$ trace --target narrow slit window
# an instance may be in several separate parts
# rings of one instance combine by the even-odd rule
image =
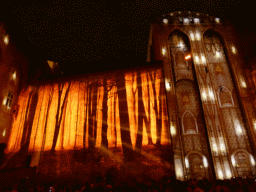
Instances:
[[[13,94],[9,92],[6,100],[5,105],[8,107],[6,108],[11,108],[11,106],[13,99]]]

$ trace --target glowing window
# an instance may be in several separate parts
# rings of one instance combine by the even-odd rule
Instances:
[[[13,99],[13,94],[9,92],[7,97],[4,99],[3,104],[9,109],[11,106]]]

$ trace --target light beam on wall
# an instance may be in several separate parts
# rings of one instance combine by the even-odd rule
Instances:
[[[199,32],[196,32],[196,40],[199,41],[201,40],[201,36]]]
[[[176,130],[174,126],[172,124],[171,129],[171,135],[174,136],[176,135]]]
[[[205,168],[209,167],[208,166],[208,162],[206,157],[204,155],[203,159],[203,163]]]
[[[9,37],[10,36],[6,35],[4,37],[4,42],[7,46],[9,42]]]
[[[185,162],[186,168],[189,168],[189,162],[187,157],[185,157]]]
[[[165,56],[166,52],[166,48],[162,48],[162,55]]]
[[[190,32],[190,37],[192,42],[193,41],[195,40],[195,36],[194,36],[193,32]]]

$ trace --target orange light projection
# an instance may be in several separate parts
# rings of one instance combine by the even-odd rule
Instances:
[[[53,84],[42,85],[37,88],[29,87],[20,94],[18,101],[19,108],[18,115],[14,118],[11,132],[7,148],[7,152],[17,152],[26,142],[29,151],[69,150],[96,147],[100,147],[106,144],[108,148],[115,147],[122,147],[122,130],[129,131],[131,139],[131,143],[126,143],[134,149],[138,146],[142,146],[158,144],[167,145],[170,141],[170,134],[168,126],[168,120],[163,78],[161,69],[147,70],[123,73],[119,74],[125,83],[125,87],[118,87],[115,80],[116,74],[109,74],[106,76],[99,76],[91,78],[62,82],[57,82]],[[121,89],[126,89],[126,99],[128,111],[123,110],[120,104],[125,99],[119,97],[118,92]],[[122,122],[120,118],[121,113],[128,113],[129,120],[128,127],[121,126]]]

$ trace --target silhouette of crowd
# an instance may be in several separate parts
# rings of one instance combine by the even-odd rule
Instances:
[[[229,180],[216,180],[210,181],[206,179],[200,180],[193,180],[181,181],[177,180],[173,177],[166,177],[158,181],[152,180],[148,180],[144,182],[140,182],[136,179],[132,178],[126,179],[120,182],[116,182],[111,179],[107,179],[102,177],[96,177],[89,182],[78,182],[77,180],[61,181],[56,179],[55,181],[38,180],[36,181],[22,180],[18,181],[12,185],[1,186],[3,187],[0,191],[7,192],[31,192],[29,191],[38,192],[101,192],[99,191],[106,192],[157,192],[161,191],[166,192],[183,192],[181,191],[190,192],[245,192],[252,192],[256,191],[256,179],[251,179],[233,178]]]

